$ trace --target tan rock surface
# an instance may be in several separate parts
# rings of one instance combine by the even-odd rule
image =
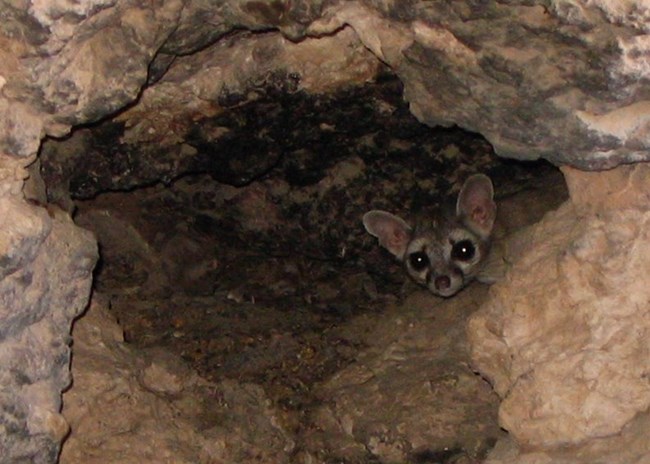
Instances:
[[[177,114],[176,121],[193,120],[223,105],[218,100],[232,93],[247,100],[268,73],[283,76],[286,83],[308,91],[318,91],[351,82],[362,82],[384,62],[402,79],[412,112],[427,125],[456,125],[484,134],[502,155],[525,159],[540,157],[589,169],[600,169],[648,159],[649,137],[648,100],[648,2],[641,0],[621,2],[554,1],[542,6],[520,2],[474,4],[470,2],[441,3],[362,0],[351,2],[297,1],[272,3],[230,1],[224,2],[161,0],[154,5],[140,0],[127,2],[98,0],[72,3],[37,1],[30,5],[12,4],[2,27],[6,68],[0,75],[2,119],[0,147],[9,154],[23,157],[35,154],[42,135],[63,136],[74,125],[95,121],[121,110],[139,99],[143,90],[161,94],[169,103],[163,111]],[[191,62],[205,61],[209,76]],[[184,75],[183,82],[169,79],[173,75]],[[209,62],[224,52],[227,59]]]
[[[49,462],[57,455],[61,441],[68,431],[68,425],[60,413],[60,395],[70,382],[68,367],[71,353],[68,332],[73,319],[84,309],[90,289],[92,271],[97,255],[96,243],[90,233],[79,230],[65,213],[53,207],[48,211],[34,204],[30,204],[10,196],[0,197],[0,301],[0,376],[2,383],[0,390],[0,417],[2,436],[0,443],[0,462]]]
[[[496,398],[486,382],[469,369],[464,331],[465,318],[480,304],[487,290],[486,286],[476,285],[462,292],[455,299],[443,300],[424,291],[416,292],[401,305],[382,315],[376,328],[366,335],[369,346],[354,364],[340,372],[322,386],[318,393],[325,405],[315,413],[315,424],[322,434],[311,436],[310,449],[328,449],[331,455],[357,463],[368,453],[383,463],[406,462],[419,456],[461,456],[482,457],[501,433],[495,423]]]
[[[175,142],[180,157],[191,158],[195,152],[183,144],[187,121],[198,122],[213,112],[255,96],[255,86],[272,81],[285,90],[329,90],[328,83],[364,82],[384,61],[403,81],[412,112],[425,124],[457,125],[486,135],[501,155],[524,159],[542,158],[587,169],[602,169],[650,159],[648,66],[650,6],[646,0],[552,1],[542,5],[525,2],[389,2],[365,0],[350,2],[248,2],[92,0],[74,1],[3,1],[0,28],[0,209],[4,210],[0,290],[5,298],[2,350],[26,354],[32,362],[2,371],[5,400],[0,406],[0,424],[11,432],[1,453],[4,459],[54,460],[64,425],[57,417],[58,394],[67,382],[68,334],[70,323],[86,302],[95,252],[93,241],[61,216],[50,229],[44,210],[26,204],[22,190],[26,166],[35,160],[44,136],[64,137],[73,126],[101,120],[154,93],[171,113],[150,124],[132,108],[131,137],[148,136],[155,151],[160,147],[161,132]],[[486,353],[475,355],[505,400],[501,418],[524,443],[555,445],[615,433],[648,404],[643,338],[647,331],[647,288],[638,276],[647,276],[647,182],[632,184],[640,203],[613,207],[595,202],[607,193],[585,188],[585,201],[574,187],[574,202],[551,217],[530,238],[531,251],[518,262],[504,285],[494,290],[495,302],[484,313],[512,311],[513,319],[501,314],[473,324],[485,334]],[[554,403],[537,381],[557,383],[555,372],[565,372],[567,382]],[[40,337],[30,332],[47,333],[57,348],[49,350],[31,344]],[[534,298],[505,290],[508,285],[527,289]],[[575,421],[566,434],[559,429],[563,416]],[[209,75],[201,74],[210,57],[219,57]],[[495,362],[489,353],[514,357]],[[515,322],[522,314],[530,316],[530,323]],[[610,179],[604,187],[621,191]],[[524,398],[528,405],[513,404],[517,398]]]
[[[650,165],[638,165],[592,175],[569,169],[565,171],[572,199],[558,210],[549,214],[530,231],[526,249],[521,250],[505,280],[492,288],[490,300],[471,318],[468,329],[475,366],[490,380],[503,400],[499,414],[500,422],[522,446],[542,449],[581,444],[588,440],[617,435],[650,406],[650,386],[647,380],[650,364],[647,340],[650,333],[650,291],[646,277],[650,272],[650,220],[649,195]]]
[[[294,444],[279,424],[275,412],[261,388],[255,385],[226,381],[215,384],[202,380],[178,358],[163,350],[153,350],[137,353],[124,343],[122,331],[97,294],[88,312],[74,327],[75,353],[72,368],[73,386],[64,396],[63,414],[72,430],[63,447],[60,463],[139,463],[240,463],[251,462],[286,463]]]

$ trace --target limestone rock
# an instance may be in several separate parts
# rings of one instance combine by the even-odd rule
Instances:
[[[616,435],[625,429],[637,415],[647,410],[650,405],[650,386],[646,380],[650,369],[647,341],[650,330],[650,320],[647,309],[650,302],[650,292],[645,277],[650,271],[650,212],[649,205],[650,166],[642,164],[597,174],[565,169],[571,200],[555,212],[548,214],[528,235],[527,248],[512,255],[513,266],[505,280],[492,288],[490,300],[470,319],[469,330],[474,364],[492,383],[503,400],[499,413],[500,423],[525,448],[551,449],[562,446],[581,446],[589,440]]]
[[[87,1],[68,4],[38,1],[31,6],[11,5],[3,28],[6,69],[0,77],[2,117],[0,147],[14,156],[35,155],[42,135],[64,136],[73,125],[91,122],[121,110],[135,101],[132,123],[154,138],[169,137],[164,128],[210,116],[238,100],[223,98],[234,93],[241,100],[251,98],[259,81],[269,75],[290,75],[299,89],[314,93],[347,82],[362,82],[385,62],[405,83],[405,94],[415,115],[427,125],[455,125],[484,134],[501,155],[524,159],[542,158],[587,169],[601,169],[648,159],[649,136],[648,53],[649,6],[642,0],[619,2],[554,1],[545,6],[521,2],[475,4],[470,2],[438,3],[425,2],[389,3],[372,0],[345,2],[251,2],[159,1],[153,9],[148,2]],[[163,108],[157,118],[141,116],[154,107]]]
[[[69,331],[73,319],[84,309],[90,289],[91,273],[97,258],[96,244],[91,234],[76,227],[65,213],[53,209],[48,212],[43,208],[11,198],[0,198],[2,224],[0,238],[1,267],[0,296],[2,300],[0,342],[0,376],[3,380],[0,395],[0,426],[2,433],[0,444],[0,462],[52,462],[57,456],[61,441],[68,431],[68,425],[59,413],[61,392],[69,385],[70,340]]]
[[[621,434],[590,440],[581,445],[557,449],[530,451],[523,450],[510,440],[504,440],[499,442],[484,464],[619,464],[646,463],[650,458],[650,448],[647,433],[650,426],[650,416],[645,413],[639,415],[622,429]]]
[[[541,158],[586,169],[603,169],[650,159],[648,1],[613,1],[556,0],[540,5],[525,1],[491,2],[390,2],[367,0],[344,2],[249,2],[80,0],[74,1],[3,1],[0,28],[0,210],[5,213],[0,236],[0,291],[6,304],[0,314],[4,357],[0,421],[5,427],[0,456],[5,460],[54,461],[65,425],[58,414],[58,394],[67,385],[68,327],[84,306],[96,253],[94,241],[62,215],[26,204],[22,190],[26,166],[35,160],[43,137],[65,137],[73,126],[99,121],[134,105],[116,122],[128,128],[126,138],[146,144],[150,160],[164,143],[179,151],[177,159],[193,160],[194,152],[182,144],[192,126],[257,97],[260,84],[277,83],[277,95],[324,92],[371,79],[384,63],[402,80],[412,112],[426,125],[456,125],[485,134],[500,155],[524,159]],[[473,330],[490,346],[475,358],[505,398],[500,417],[518,440],[531,446],[554,446],[617,433],[648,405],[647,358],[642,341],[647,334],[647,288],[638,276],[647,276],[647,177],[639,167],[628,178],[639,199],[634,205],[617,193],[609,200],[590,188],[573,188],[574,200],[544,222],[529,242],[534,250],[520,259],[503,286],[495,288],[494,302],[473,321]],[[120,180],[141,157],[121,159],[112,152],[103,155],[109,169],[95,174]],[[173,180],[177,167],[163,159],[151,179]],[[519,323],[499,311],[530,314],[530,325]],[[504,290],[510,285],[532,289],[530,298]],[[558,428],[564,417],[572,419],[568,430]],[[561,387],[555,374],[563,372],[567,378]],[[546,401],[553,390],[558,395],[555,404]],[[621,185],[611,183],[612,191],[622,192]],[[515,357],[495,362],[499,355]],[[72,206],[62,197],[63,208]]]
[[[286,463],[294,445],[288,433],[281,427],[275,410],[261,388],[255,385],[226,381],[215,384],[203,380],[176,357],[162,350],[150,350],[139,354],[124,343],[121,329],[107,309],[102,297],[96,294],[88,312],[74,327],[75,353],[72,368],[74,385],[64,396],[63,414],[71,426],[71,433],[63,447],[60,462],[64,464],[75,463],[202,463],[225,462],[231,463],[260,462]]]
[[[494,423],[495,405],[493,394],[485,381],[468,368],[464,329],[465,317],[474,310],[485,295],[486,287],[477,285],[460,293],[455,299],[443,300],[424,292],[416,293],[401,306],[384,315],[375,330],[367,336],[370,346],[354,364],[338,373],[318,391],[325,405],[315,413],[315,424],[322,434],[312,436],[308,447],[316,457],[318,450],[329,450],[329,455],[345,461],[358,462],[368,454],[381,462],[408,462],[412,460],[468,456],[481,459],[500,434]]]
[[[643,57],[649,48],[647,19],[650,9],[646,2],[628,2],[624,6],[608,3],[590,4],[580,1],[561,1],[547,7],[519,2],[481,4],[425,5],[402,4],[389,7],[377,2],[347,2],[331,6],[309,29],[319,33],[330,32],[345,24],[350,25],[365,45],[395,70],[405,84],[405,93],[414,114],[427,124],[457,125],[486,135],[499,154],[526,159],[542,156],[555,162],[593,169],[615,166],[623,160],[633,161],[648,160],[650,125],[648,117],[648,63]]]
[[[101,303],[101,298],[96,298],[86,315],[75,323],[73,335],[75,339],[75,354],[72,368],[73,386],[64,396],[63,414],[71,425],[71,435],[64,444],[60,462],[64,463],[123,462],[127,463],[164,462],[199,462],[198,455],[203,441],[194,428],[175,416],[179,414],[169,401],[155,395],[157,388],[152,392],[139,385],[137,371],[139,358],[124,345],[120,328]],[[182,386],[188,390],[197,379],[187,376]],[[174,422],[180,426],[171,435],[168,424]],[[125,454],[122,450],[131,448],[131,452]]]

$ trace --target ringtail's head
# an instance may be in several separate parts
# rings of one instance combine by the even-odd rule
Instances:
[[[471,281],[481,269],[490,248],[490,237],[496,216],[496,205],[493,199],[493,186],[491,181],[486,175],[478,174],[470,177],[463,185],[457,199],[455,215],[434,217],[420,222],[413,228],[402,219],[388,212],[377,210],[370,211],[363,216],[363,224],[368,233],[378,238],[379,243],[403,263],[409,276],[435,294],[444,297],[449,297],[455,294]]]

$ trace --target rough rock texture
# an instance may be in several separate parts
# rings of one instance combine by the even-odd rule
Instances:
[[[6,297],[2,352],[15,353],[5,364],[13,367],[20,355],[37,357],[7,370],[4,392],[7,408],[2,459],[52,460],[65,427],[56,414],[58,394],[66,382],[67,336],[70,320],[83,308],[95,252],[91,240],[60,217],[49,222],[43,210],[26,203],[24,197],[44,200],[36,181],[33,193],[23,189],[27,166],[35,160],[43,137],[65,137],[73,126],[99,121],[139,101],[118,120],[128,128],[125,141],[148,143],[154,153],[158,146],[191,157],[193,149],[182,142],[192,136],[191,125],[255,98],[260,84],[275,83],[279,93],[323,91],[372,78],[383,61],[401,78],[413,113],[426,124],[458,125],[485,134],[500,154],[525,159],[541,157],[591,170],[650,159],[648,2],[641,1],[551,1],[539,6],[523,2],[390,2],[366,0],[351,1],[221,2],[166,0],[85,0],[74,2],[6,1],[1,2],[0,42],[0,204],[4,214],[0,283]],[[572,429],[568,441],[612,432],[643,407],[645,390],[639,386],[638,395],[616,409],[614,425],[603,426],[601,403],[594,407],[595,417]],[[634,238],[633,220],[620,210],[609,209],[604,217],[629,224],[629,235],[603,232],[604,242]],[[608,298],[632,298],[602,284]],[[212,140],[227,138],[228,132],[215,125]],[[50,336],[56,348],[32,348]],[[520,433],[514,425],[513,433],[528,442],[525,420]],[[608,396],[597,381],[596,401]],[[591,216],[590,227],[600,231],[597,216]],[[568,285],[562,288],[568,298],[577,298]],[[626,378],[639,372],[639,365],[631,366]],[[137,160],[119,166],[126,173]],[[505,388],[495,373],[495,385]]]
[[[640,430],[650,404],[650,359],[647,340],[650,335],[650,293],[645,276],[650,272],[650,165],[641,164],[596,174],[565,168],[571,199],[555,212],[548,214],[527,236],[525,249],[513,250],[512,268],[506,279],[492,288],[490,300],[470,319],[469,330],[474,364],[493,384],[496,391],[503,399],[499,413],[500,422],[523,448],[543,450],[564,447],[591,450],[583,455],[577,451],[573,462],[630,463],[649,459],[646,428],[644,441],[628,437],[629,430]],[[618,442],[606,459],[592,461],[596,449]],[[637,446],[618,455],[625,443]],[[588,441],[619,434],[619,439]]]
[[[138,354],[124,343],[121,329],[107,309],[102,297],[95,295],[87,315],[74,325],[75,353],[72,366],[74,387],[64,395],[63,415],[70,424],[72,431],[62,450],[60,462],[64,464],[79,463],[246,463],[251,462],[286,464],[294,445],[288,434],[282,427],[262,389],[256,385],[227,381],[214,384],[201,379],[178,358],[160,349]]]
[[[501,434],[495,420],[496,402],[489,385],[469,368],[464,330],[465,319],[484,299],[486,288],[478,285],[460,294],[456,299],[443,300],[423,291],[416,293],[401,305],[384,314],[377,328],[366,336],[370,347],[361,354],[354,364],[340,372],[319,389],[318,394],[324,404],[315,414],[314,424],[319,432],[310,438],[308,447],[315,455],[319,452],[343,462],[362,462],[370,457],[383,463],[412,462],[454,462],[462,456],[481,460]]]
[[[303,90],[316,91],[327,89],[337,82],[368,79],[380,60],[389,65],[406,85],[405,94],[414,113],[426,124],[458,125],[485,134],[500,154],[527,159],[542,156],[555,161],[593,169],[648,159],[649,134],[648,39],[650,8],[645,1],[612,2],[554,1],[535,6],[525,2],[454,3],[353,1],[275,2],[187,2],[162,0],[157,3],[90,0],[73,4],[36,2],[28,6],[6,2],[3,26],[3,62],[1,107],[3,111],[1,149],[10,155],[23,157],[35,154],[43,134],[63,136],[72,125],[95,121],[142,97],[143,109],[158,108],[162,120],[186,121],[199,119],[248,96],[260,80],[276,73]],[[149,138],[168,129],[158,123],[140,125]],[[137,133],[138,117],[131,120]]]
[[[70,340],[69,331],[73,319],[84,309],[90,289],[91,273],[97,258],[96,244],[91,234],[76,227],[65,213],[53,208],[49,212],[42,208],[8,197],[0,198],[0,298],[2,302],[0,313],[0,375],[2,379],[0,391],[0,462],[53,462],[58,454],[60,443],[68,431],[68,425],[60,413],[60,393],[69,385]]]
[[[648,438],[648,431],[650,427],[650,416],[646,413],[639,415],[623,428],[620,434],[590,440],[581,445],[544,451],[524,451],[511,440],[503,440],[499,442],[484,464],[626,464],[644,464],[650,461],[650,442]]]
[[[191,449],[183,458],[190,463],[203,442],[192,415],[183,413],[177,423],[165,403],[151,397],[152,381],[140,391],[129,379],[146,377],[160,369],[144,372],[133,349],[137,346],[164,346],[213,379],[217,389],[230,385],[228,404],[245,390],[257,404],[271,397],[275,405],[272,409],[235,407],[228,412],[227,442],[242,442],[225,463],[248,463],[246,451],[260,454],[260,462],[282,462],[285,446],[295,463],[331,462],[336,457],[387,462],[395,458],[465,460],[484,455],[498,434],[495,397],[488,384],[470,370],[463,334],[464,320],[487,292],[479,285],[461,298],[445,302],[422,294],[384,315],[384,299],[394,300],[404,282],[403,272],[363,230],[360,220],[363,211],[378,204],[415,210],[411,202],[435,202],[459,177],[479,168],[502,180],[497,187],[499,207],[508,229],[517,229],[563,199],[562,175],[553,168],[550,182],[541,176],[549,167],[536,164],[527,169],[494,160],[480,138],[443,132],[437,137],[419,139],[427,156],[401,150],[376,153],[361,164],[357,156],[336,160],[319,181],[301,188],[285,188],[280,170],[262,181],[238,188],[214,182],[208,175],[184,177],[168,187],[159,185],[130,192],[115,192],[77,203],[76,223],[95,231],[102,251],[102,264],[96,272],[96,289],[111,295],[112,311],[124,326],[129,344],[114,342],[119,349],[99,364],[86,350],[103,351],[108,342],[85,338],[86,323],[96,325],[96,307],[75,325],[74,387],[65,396],[66,413],[73,430],[62,456],[75,462],[135,462],[159,459],[172,448]],[[262,433],[267,415],[289,417],[291,439],[266,438],[248,438]],[[358,358],[358,367],[347,370],[313,396],[312,386],[353,361],[368,344],[372,349]],[[391,364],[367,386],[358,385],[358,370],[371,369],[380,372],[385,361]],[[336,425],[337,418],[351,416],[356,426],[350,435]],[[161,384],[177,383],[174,363],[163,370]],[[372,405],[393,403],[396,397],[404,407],[377,408]],[[214,405],[193,399],[205,411],[219,409]],[[426,177],[428,166],[439,166],[439,175]],[[251,416],[263,420],[254,430],[248,429]],[[136,430],[132,440],[122,439],[123,429]],[[400,350],[402,359],[389,358],[386,347],[393,353]],[[335,221],[336,233],[321,245]],[[524,218],[511,209],[516,198]],[[295,215],[269,214],[274,207]],[[403,119],[396,118],[396,127],[409,128]],[[305,259],[304,252],[321,253],[314,259]],[[381,328],[364,335],[379,319]],[[225,431],[206,435],[219,441]],[[347,248],[345,260],[338,258],[340,248]],[[254,450],[269,447],[277,455]],[[310,411],[319,408],[316,418],[311,421]],[[522,196],[512,194],[526,186]],[[284,238],[288,246],[276,249]],[[148,417],[157,410],[155,423]],[[316,426],[324,432],[311,435]],[[444,165],[438,159],[452,157]],[[319,170],[305,171],[320,176]]]
[[[328,16],[312,28],[329,30],[338,23],[350,24],[368,47],[391,66],[405,83],[405,94],[414,113],[426,124],[456,124],[485,135],[499,154],[527,159],[539,156],[588,169],[610,167],[619,163],[648,159],[649,128],[648,111],[648,20],[650,8],[646,2],[630,2],[623,7],[606,3],[596,5],[579,2],[552,2],[546,6],[512,2],[505,3],[459,4],[440,6],[413,4],[389,7],[388,18],[400,17],[401,21],[391,21],[359,5],[345,5],[327,10]]]
[[[70,203],[66,196],[76,201],[75,222],[96,233],[102,250],[102,264],[95,276],[100,287],[107,278],[142,294],[160,289],[206,294],[233,284],[263,287],[251,291],[259,299],[274,286],[260,266],[241,256],[257,255],[259,260],[283,256],[285,261],[328,261],[337,271],[329,278],[331,283],[345,275],[345,270],[375,267],[373,275],[384,274],[383,258],[374,241],[364,230],[359,219],[369,208],[383,208],[409,217],[432,210],[452,197],[467,176],[480,171],[493,177],[499,198],[528,187],[529,181],[558,170],[542,162],[522,165],[498,159],[482,137],[455,129],[432,130],[418,123],[401,100],[401,83],[390,75],[380,82],[316,98],[296,94],[279,99],[267,94],[257,102],[243,104],[220,117],[197,126],[197,134],[191,142],[199,149],[194,155],[181,156],[158,147],[123,142],[128,130],[113,121],[80,131],[64,142],[43,145],[42,170],[51,200]],[[225,140],[211,142],[208,135],[215,128],[227,128],[232,134]],[[158,175],[177,180],[137,189],[154,181]],[[315,286],[309,275],[289,287]],[[322,267],[314,263],[312,277]],[[341,128],[323,131],[322,126]]]
[[[382,158],[392,159],[381,171],[400,169],[399,156],[425,178],[444,174],[492,151],[488,143],[479,136],[461,135],[459,130],[430,130],[418,122],[409,112],[402,99],[402,84],[388,73],[377,83],[336,90],[326,95],[310,95],[303,92],[285,93],[276,87],[284,82],[270,79],[260,83],[255,101],[240,102],[226,113],[198,121],[169,119],[175,114],[162,112],[157,108],[145,113],[140,105],[123,116],[133,117],[137,110],[138,126],[119,120],[111,120],[93,127],[79,130],[64,141],[46,141],[42,151],[43,173],[51,200],[65,203],[66,195],[76,199],[88,199],[106,191],[127,191],[161,181],[169,186],[185,176],[207,174],[215,181],[237,187],[247,186],[257,180],[277,178],[285,186],[276,186],[274,190],[285,191],[326,182],[327,171],[346,157],[354,165],[347,169],[363,172],[362,160],[375,164]],[[453,142],[463,153],[454,159],[439,152]],[[182,142],[174,129],[181,127],[188,133]],[[141,138],[150,131],[152,135]]]
[[[95,293],[88,313],[74,324],[75,354],[72,365],[73,388],[65,393],[63,413],[72,430],[62,449],[61,463],[269,463],[323,464],[334,462],[440,462],[475,463],[502,434],[496,423],[497,398],[487,382],[470,370],[464,326],[466,316],[484,299],[488,288],[476,284],[456,299],[444,301],[422,291],[380,315],[355,321],[346,327],[350,339],[364,338],[364,351],[357,361],[319,389],[319,407],[313,415],[306,404],[301,405],[300,420],[286,420],[286,412],[271,404],[261,386],[233,380],[210,382],[202,379],[177,357],[164,349],[155,348],[139,351],[124,342],[122,332],[101,295]],[[303,351],[304,362],[317,354]]]

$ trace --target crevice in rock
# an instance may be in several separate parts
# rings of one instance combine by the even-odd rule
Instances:
[[[210,452],[237,462],[250,449],[268,446],[281,456],[277,462],[302,462],[308,456],[352,462],[384,462],[411,457],[414,462],[454,462],[483,458],[500,435],[495,413],[498,402],[487,384],[469,369],[464,337],[464,320],[485,296],[486,285],[474,284],[454,303],[425,293],[407,279],[400,266],[363,229],[360,218],[368,209],[381,208],[409,217],[428,214],[453,199],[463,180],[476,171],[491,175],[499,204],[548,192],[563,184],[559,170],[544,162],[516,162],[498,158],[482,136],[454,128],[430,128],[416,121],[403,101],[401,83],[387,71],[371,83],[319,96],[294,91],[278,81],[262,89],[253,101],[240,101],[216,117],[195,121],[177,145],[162,147],[150,142],[125,143],[125,125],[117,118],[77,130],[66,141],[46,142],[41,159],[49,199],[69,204],[77,224],[94,232],[99,242],[101,258],[95,274],[95,290],[123,327],[125,342],[138,352],[165,349],[223,392],[225,387],[239,403],[250,387],[272,403],[272,410],[248,413],[270,415],[287,437],[278,441],[267,434],[229,454],[224,450]],[[437,401],[423,418],[417,409],[377,414],[370,422],[359,417],[354,436],[340,436],[342,431],[329,425],[353,401],[340,381],[357,383],[355,370],[370,368],[382,358],[381,351],[392,344],[402,347],[404,357],[379,384],[379,391],[411,403]],[[401,324],[420,325],[410,337],[422,337],[424,327],[442,351],[422,356],[421,349],[402,339]],[[562,188],[527,210],[534,220],[566,198]],[[506,208],[511,227],[521,227],[520,219]],[[431,371],[420,380],[429,386],[422,392],[417,379],[423,369]],[[213,428],[220,413],[200,419]],[[400,370],[414,370],[409,379],[400,380]],[[415,433],[422,426],[439,432]],[[72,439],[73,450],[82,445]]]
[[[0,311],[1,328],[0,462],[53,462],[71,427],[60,462],[317,463],[400,463],[412,461],[501,464],[627,464],[649,460],[648,287],[642,276],[650,274],[648,198],[649,170],[648,5],[640,2],[416,2],[291,0],[274,2],[189,0],[43,2],[4,2],[0,27]],[[444,301],[407,282],[399,265],[362,229],[359,218],[369,208],[384,208],[408,219],[454,198],[465,178],[482,171],[493,178],[506,240],[493,240],[505,278],[491,287],[476,283]],[[88,302],[98,244],[80,225],[96,232],[102,257],[88,311],[75,321],[73,347],[69,328]],[[517,164],[495,158],[493,154],[522,160],[544,159],[561,167],[564,178],[545,163]],[[491,207],[472,209],[463,210],[472,219],[490,218]],[[483,177],[474,178],[479,198],[490,191]]]

